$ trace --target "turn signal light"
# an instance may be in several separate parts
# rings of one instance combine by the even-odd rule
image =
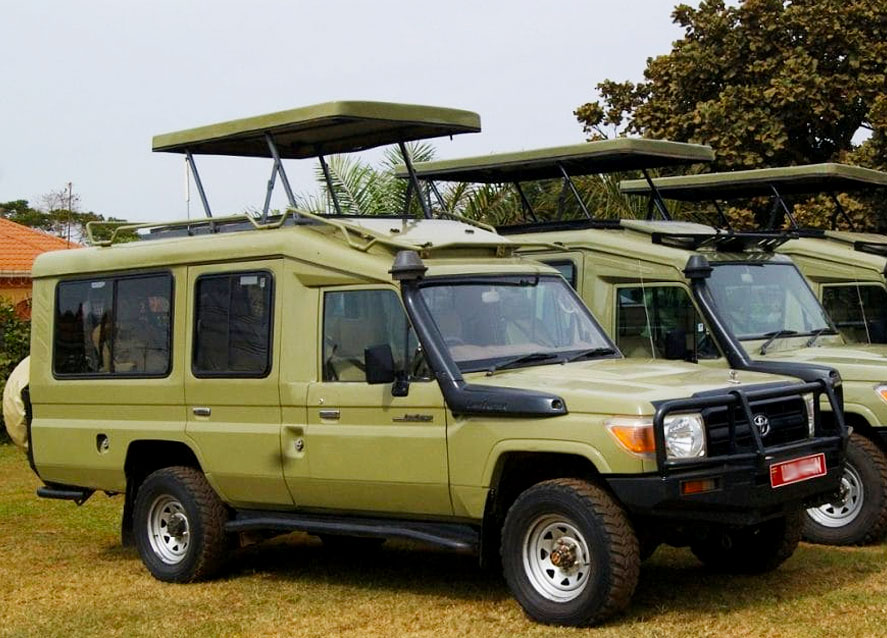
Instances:
[[[704,480],[697,480],[683,481],[681,484],[681,491],[682,495],[689,495],[702,493],[717,490],[718,484],[715,479],[706,479]]]
[[[622,446],[631,452],[640,455],[649,455],[654,453],[656,449],[652,423],[648,421],[627,418],[609,420],[606,424],[608,429]]]

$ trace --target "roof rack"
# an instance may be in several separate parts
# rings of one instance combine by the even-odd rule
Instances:
[[[283,159],[319,159],[328,185],[331,181],[325,158],[326,154],[354,152],[382,145],[398,144],[409,173],[413,172],[405,143],[410,141],[480,131],[480,117],[474,112],[429,106],[361,101],[331,102],[226,122],[155,136],[152,145],[153,151],[183,153],[194,179],[206,216],[211,219],[212,213],[194,161],[195,154],[271,158],[273,163],[261,219],[263,223],[267,221],[271,197],[277,178],[281,180],[291,207],[296,208],[296,201],[282,164]],[[330,188],[334,206],[341,213],[334,191]],[[423,206],[425,216],[430,218],[430,211]],[[418,182],[413,174],[411,179],[417,189]]]
[[[651,235],[652,243],[688,250],[697,250],[701,248],[708,248],[721,252],[746,252],[751,251],[772,252],[779,246],[797,236],[793,233],[783,232],[739,232],[732,230],[717,229],[698,224],[675,221],[657,221],[623,220],[622,227]]]
[[[789,218],[793,230],[801,230],[784,196],[828,193],[836,206],[831,219],[832,229],[836,226],[838,214],[842,216],[852,229],[852,221],[837,199],[836,193],[866,190],[887,187],[887,173],[862,167],[831,163],[704,174],[689,176],[659,178],[654,180],[652,185],[662,197],[683,201],[700,202],[708,200],[714,203],[723,221],[727,221],[717,201],[732,199],[771,196],[774,201],[769,228],[774,229],[778,226],[781,212]],[[631,180],[620,183],[620,190],[627,194],[651,194],[651,185],[641,180]]]
[[[571,179],[575,176],[634,170],[640,170],[649,181],[649,169],[670,166],[713,161],[714,154],[710,147],[669,141],[628,138],[618,138],[571,145],[442,161],[420,163],[414,166],[416,176],[426,181],[444,209],[443,199],[434,184],[434,180],[443,181],[513,184],[521,199],[523,208],[535,224],[547,223],[539,220],[520,186],[521,182],[544,179],[562,179],[587,219],[594,219]],[[664,219],[670,217],[661,199],[655,203]],[[406,178],[409,174],[409,166],[396,170],[396,175]]]

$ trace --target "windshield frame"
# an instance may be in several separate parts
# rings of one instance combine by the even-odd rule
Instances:
[[[819,328],[787,334],[783,338],[811,337],[815,334],[830,335],[840,335],[828,313],[825,309],[820,298],[815,292],[808,281],[793,262],[766,261],[725,260],[709,262],[713,269],[728,266],[744,266],[752,268],[774,268],[779,267],[792,269],[816,305],[821,311],[826,323],[825,330],[821,332]],[[736,330],[716,296],[716,289],[710,277],[705,282],[714,303],[714,309],[717,313],[719,319],[739,342],[749,342],[767,340],[773,336],[773,332],[740,335]],[[784,325],[782,329],[786,329]]]
[[[612,353],[598,355],[588,360],[613,359],[623,358],[622,353],[572,286],[558,273],[541,273],[532,272],[519,274],[503,273],[504,274],[478,273],[462,275],[445,275],[425,278],[416,285],[420,292],[427,288],[447,286],[489,285],[496,286],[537,286],[543,281],[560,285],[574,302],[578,310],[589,322],[598,335],[601,341],[600,347],[612,349]],[[430,328],[438,342],[461,373],[483,372],[514,357],[512,354],[460,362],[455,360],[424,297],[420,293],[419,297],[427,308],[431,322]],[[526,361],[504,369],[544,365],[562,364],[568,358],[588,349],[587,346],[561,350],[539,350],[557,355],[549,359]]]

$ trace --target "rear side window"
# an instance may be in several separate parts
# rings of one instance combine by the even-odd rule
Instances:
[[[887,343],[887,292],[882,286],[872,285],[850,285],[848,286],[827,286],[823,290],[822,302],[828,314],[846,340],[852,343]]]
[[[549,262],[542,262],[556,269],[573,288],[576,289],[576,271],[575,264],[571,261],[553,261]]]
[[[271,371],[272,302],[272,278],[268,272],[256,271],[203,276],[197,279],[195,290],[195,327],[192,369],[197,377],[264,377]]]
[[[168,274],[100,278],[62,282],[57,287],[53,352],[53,371],[60,376],[166,376],[171,368],[171,329],[172,277]]]

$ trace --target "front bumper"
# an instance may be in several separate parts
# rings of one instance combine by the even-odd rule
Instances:
[[[839,489],[843,470],[843,443],[841,437],[824,437],[802,446],[787,446],[793,449],[767,455],[763,465],[752,459],[738,459],[720,465],[669,473],[668,475],[652,474],[629,476],[615,475],[606,477],[607,483],[622,504],[632,515],[689,522],[695,521],[736,525],[752,525],[784,514],[800,507],[812,507],[829,501]],[[771,487],[769,469],[772,464],[820,452],[825,454],[827,471],[826,475],[775,488]],[[688,481],[698,481],[713,480],[716,486],[714,490],[693,494],[682,494],[682,485]]]
[[[726,392],[658,403],[653,420],[658,472],[651,474],[628,476],[613,475],[606,477],[608,484],[622,504],[634,515],[680,520],[746,525],[774,518],[794,509],[818,505],[830,501],[840,486],[848,433],[834,389],[824,379],[799,385],[776,385],[731,390]],[[739,440],[733,408],[740,410],[749,425],[753,422],[752,406],[755,402],[801,395],[814,393],[815,425],[813,437],[778,445],[766,446],[756,427],[750,427],[751,445]],[[694,459],[670,459],[665,454],[664,418],[671,413],[693,412],[718,406],[728,406],[731,414],[728,425],[728,453]],[[775,488],[770,485],[770,468],[773,464],[821,453],[825,455],[827,475]],[[713,489],[697,493],[682,493],[682,487],[687,481],[713,481]],[[826,395],[837,417],[829,424],[820,417],[819,400],[822,394]]]

